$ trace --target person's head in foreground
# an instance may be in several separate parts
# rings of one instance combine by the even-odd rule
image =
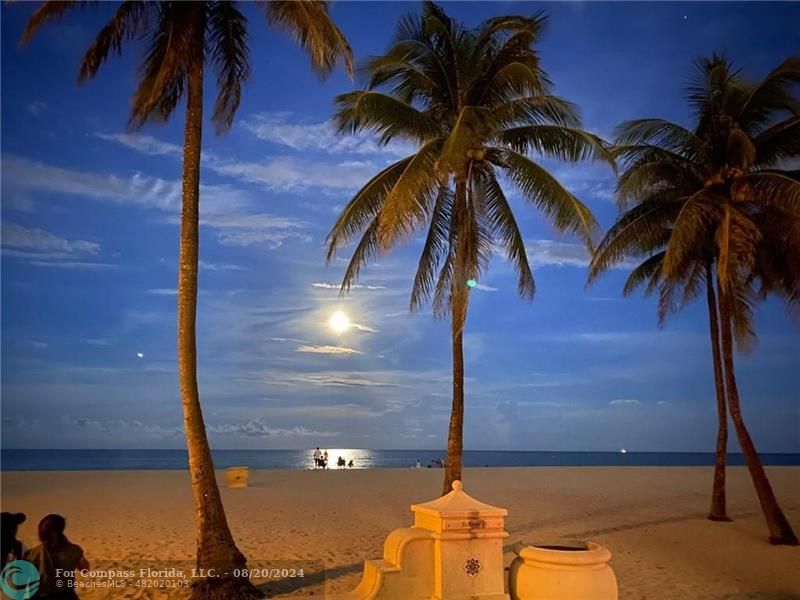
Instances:
[[[2,532],[0,543],[0,558],[3,567],[8,562],[21,558],[22,554],[22,544],[17,538],[18,526],[26,520],[26,515],[22,513],[1,512],[0,517],[0,528]]]
[[[38,528],[38,535],[40,540],[45,547],[49,549],[56,549],[68,543],[68,541],[64,533],[66,525],[66,521],[63,516],[56,514],[49,514],[40,521]]]

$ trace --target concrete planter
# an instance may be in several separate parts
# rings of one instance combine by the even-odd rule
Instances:
[[[243,488],[247,487],[249,476],[249,467],[238,466],[236,467],[231,467],[226,469],[226,476],[227,486],[230,488]]]
[[[609,564],[611,554],[607,549],[594,542],[578,543],[569,542],[558,544],[546,544],[530,546],[516,544],[513,549],[518,556],[512,562],[509,573],[509,589],[512,600],[618,600],[618,591],[616,578]]]

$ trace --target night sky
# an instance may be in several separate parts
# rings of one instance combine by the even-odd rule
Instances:
[[[247,5],[253,70],[233,130],[219,138],[206,126],[201,195],[201,263],[198,327],[200,389],[212,445],[218,448],[304,448],[308,447],[443,448],[450,408],[450,346],[448,322],[435,321],[430,311],[408,315],[409,288],[422,242],[413,239],[362,272],[360,286],[344,299],[337,294],[346,261],[325,265],[323,243],[337,213],[368,178],[409,149],[401,144],[380,148],[370,136],[338,137],[329,125],[335,95],[359,86],[339,71],[323,83],[309,71],[307,58],[284,34],[269,29],[255,5]],[[87,85],[75,85],[78,61],[114,5],[74,12],[59,25],[47,26],[28,48],[18,48],[19,35],[35,5],[2,3],[2,445],[8,448],[176,448],[184,445],[175,358],[175,294],[183,111],[167,125],[125,133],[138,46],[130,46]],[[533,304],[518,298],[512,269],[498,256],[472,297],[466,336],[466,449],[713,451],[716,420],[706,309],[702,298],[658,330],[654,299],[620,297],[626,270],[616,270],[586,289],[586,251],[569,237],[561,237],[511,193],[538,284]],[[691,125],[683,94],[694,57],[724,51],[749,77],[760,77],[800,48],[800,3],[569,3],[445,3],[446,11],[471,26],[492,15],[546,11],[551,20],[538,48],[557,94],[581,105],[585,128],[608,138],[621,120],[660,116]],[[769,301],[757,310],[758,348],[737,360],[744,414],[761,451],[800,452],[800,336],[779,302]],[[338,2],[331,10],[360,60],[386,50],[400,15],[421,8],[415,3]],[[557,177],[593,209],[604,229],[614,221],[613,174],[607,166],[547,163]],[[326,323],[337,309],[358,325],[338,335]],[[207,86],[208,115],[215,90]]]

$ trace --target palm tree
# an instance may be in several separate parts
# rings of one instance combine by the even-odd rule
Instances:
[[[470,289],[486,270],[495,247],[500,247],[518,275],[518,293],[531,300],[536,290],[523,239],[501,183],[500,175],[561,231],[571,233],[590,244],[596,223],[591,211],[527,154],[531,152],[570,161],[611,158],[600,139],[579,129],[580,122],[576,107],[550,93],[550,82],[533,47],[547,19],[541,14],[531,17],[507,16],[490,19],[469,30],[446,15],[439,6],[426,1],[421,16],[410,14],[401,20],[389,51],[365,63],[366,89],[337,96],[336,121],[341,132],[372,131],[385,143],[398,139],[417,145],[415,152],[380,171],[356,193],[337,220],[328,237],[328,261],[343,247],[360,236],[341,285],[344,294],[356,280],[363,265],[420,229],[428,227],[409,302],[412,312],[420,309],[432,297],[436,317],[451,316],[453,395],[443,493],[448,493],[454,480],[461,479],[463,442],[464,386],[463,339]]]
[[[683,200],[700,184],[692,169],[680,170],[677,165],[671,165],[674,169],[669,181],[661,181],[658,190],[643,192],[639,206],[625,212],[600,243],[590,265],[589,282],[593,283],[600,275],[628,255],[645,256],[641,263],[631,271],[623,287],[623,295],[627,297],[643,286],[645,297],[658,290],[659,299],[658,316],[659,326],[663,326],[668,315],[681,309],[694,300],[705,286],[709,325],[718,423],[711,505],[708,518],[715,521],[728,521],[725,483],[728,437],[726,396],[720,351],[719,320],[715,290],[713,253],[710,244],[685,273],[668,279],[664,277],[663,266],[665,250],[671,231],[671,223],[676,219]],[[621,176],[617,194],[624,194],[625,182],[636,175],[637,166],[631,165]],[[640,149],[650,151],[649,164],[668,157],[659,155],[657,148],[645,148]],[[633,154],[635,146],[616,150],[623,160],[626,153]],[[748,347],[753,339],[740,337],[740,347]],[[635,229],[639,230],[634,236],[630,233]]]
[[[199,398],[196,368],[196,311],[199,240],[199,195],[204,79],[207,66],[211,66],[217,80],[217,97],[211,119],[218,134],[229,130],[239,104],[242,85],[248,78],[250,70],[246,19],[235,2],[221,1],[193,2],[150,2],[124,1],[101,30],[83,58],[78,77],[79,83],[93,78],[110,54],[121,54],[123,43],[144,39],[146,46],[138,71],[138,79],[132,102],[130,125],[135,129],[149,122],[162,123],[169,119],[185,97],[186,103],[184,141],[182,205],[177,302],[178,324],[177,348],[179,377],[194,502],[198,525],[197,567],[205,572],[225,573],[230,575],[200,579],[193,584],[192,597],[229,599],[263,597],[246,577],[236,577],[246,566],[246,560],[235,544],[227,522],[216,480]],[[312,68],[321,75],[328,74],[341,60],[351,72],[352,59],[349,45],[329,16],[325,2],[273,2],[263,3],[268,22],[288,32],[310,54]],[[22,38],[27,43],[45,22],[62,18],[68,10],[85,3],[48,1],[33,14]]]
[[[627,256],[645,256],[645,260],[632,272],[624,289],[626,294],[646,282],[646,292],[659,291],[659,320],[694,299],[705,285],[708,305],[719,422],[716,465],[710,519],[726,520],[724,477],[727,436],[727,406],[769,529],[772,544],[797,544],[797,540],[776,499],[742,417],[733,356],[733,336],[745,348],[755,339],[751,307],[768,293],[780,294],[794,310],[800,305],[800,178],[797,173],[779,169],[783,160],[800,155],[800,103],[792,94],[792,86],[800,80],[800,58],[789,58],[756,84],[744,81],[725,59],[716,56],[698,61],[698,74],[688,96],[696,114],[694,131],[657,118],[626,122],[618,128],[616,153],[626,168],[619,181],[617,195],[624,213],[601,242],[590,266],[590,281]]]

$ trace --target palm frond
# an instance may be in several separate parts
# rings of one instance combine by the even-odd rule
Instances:
[[[597,246],[589,266],[588,283],[592,283],[603,273],[619,264],[629,256],[647,255],[661,250],[669,240],[671,223],[680,208],[680,203],[676,201],[662,201],[658,199],[636,205],[625,212],[609,230]]]
[[[528,261],[526,248],[524,239],[515,219],[513,212],[493,171],[479,169],[476,173],[476,190],[479,196],[482,209],[505,254],[506,258],[512,265],[517,274],[518,280],[518,294],[525,299],[533,300],[535,292],[535,281]]]
[[[517,125],[538,124],[552,124],[567,127],[579,127],[581,122],[579,109],[576,105],[556,96],[547,94],[516,98],[503,103],[492,109],[495,121],[498,127],[505,128]]]
[[[721,219],[718,199],[708,194],[704,189],[692,195],[683,203],[673,225],[664,260],[664,272],[666,277],[679,277],[685,270],[688,264],[694,261],[703,259],[703,253],[707,240],[710,231],[714,231]]]
[[[633,120],[622,123],[615,130],[615,144],[619,146],[645,145],[657,147],[687,157],[696,157],[702,152],[702,143],[692,132],[677,124],[661,119],[650,118]]]
[[[340,62],[350,77],[353,73],[353,59],[352,50],[346,38],[329,16],[327,2],[316,0],[271,0],[264,3],[268,22],[288,33],[310,56],[312,69],[321,77],[327,76]]]
[[[776,206],[795,218],[800,218],[800,181],[780,171],[773,171],[765,170],[750,174],[738,180],[732,187],[731,193],[736,201],[745,201],[764,206]]]
[[[352,239],[366,229],[376,218],[386,196],[395,185],[415,156],[412,155],[394,163],[384,169],[376,175],[360,189],[347,205],[327,236],[326,241],[328,247],[326,259],[329,263],[338,250],[350,243]]]
[[[340,290],[340,294],[344,294],[350,291],[351,288],[357,281],[361,268],[380,254],[380,248],[377,239],[378,220],[376,216],[367,228],[354,251],[344,275]]]
[[[752,133],[757,128],[770,121],[771,117],[777,112],[788,111],[791,115],[796,117],[800,116],[800,103],[794,93],[796,87],[800,82],[800,55],[789,57],[774,69],[764,78],[750,90],[738,115],[738,121]]]
[[[95,1],[79,0],[47,0],[35,11],[29,20],[20,38],[20,45],[24,45],[28,44],[43,25],[49,21],[59,21],[67,12],[76,8],[82,8],[96,3]]]
[[[442,261],[447,255],[449,248],[449,228],[452,216],[453,200],[452,191],[443,185],[439,191],[434,207],[428,232],[418,264],[411,295],[410,304],[410,311],[415,312],[421,309],[434,291],[436,285],[438,269]]]
[[[502,162],[496,165],[505,169],[508,177],[515,185],[525,199],[534,204],[559,232],[569,232],[583,239],[588,246],[592,247],[592,237],[597,227],[597,223],[591,211],[581,201],[565,188],[545,169],[525,156],[511,150],[494,149],[502,158]]]
[[[152,29],[146,52],[139,68],[139,83],[132,100],[132,107],[129,125],[134,128],[138,128],[150,121],[163,122],[167,120],[180,102],[185,88],[189,60],[201,60],[204,47],[205,6],[192,3],[159,3],[157,21]]]
[[[582,130],[555,125],[530,125],[506,129],[500,132],[499,140],[502,144],[507,145],[516,151],[522,153],[535,152],[543,156],[571,162],[590,160],[604,161],[615,168],[615,163],[612,153],[603,141],[597,136]]]
[[[379,216],[378,239],[383,249],[388,249],[395,243],[407,238],[426,221],[431,204],[439,185],[439,179],[435,176],[434,167],[442,146],[441,140],[434,139],[423,146],[406,165],[395,184],[386,195]]]
[[[207,51],[217,74],[217,95],[212,119],[218,134],[230,129],[241,99],[241,87],[248,80],[250,72],[249,54],[246,17],[241,13],[235,2],[218,0],[208,5],[208,17]]]
[[[696,191],[702,188],[703,182],[695,171],[688,167],[687,163],[674,161],[656,152],[654,156],[649,153],[644,153],[638,161],[627,168],[618,179],[615,193],[618,207],[624,209],[634,202],[640,202],[654,190],[659,190],[663,196],[676,199],[689,196]]]
[[[775,167],[781,161],[800,156],[800,117],[791,117],[782,120],[758,134],[753,140],[756,151],[757,168],[764,168]]]
[[[335,98],[337,108],[334,118],[334,122],[339,132],[354,134],[364,130],[371,131],[381,136],[381,142],[386,143],[396,137],[420,143],[424,143],[434,137],[441,134],[441,128],[439,124],[424,113],[407,103],[390,95],[373,91],[356,91],[342,94]]]
[[[78,81],[83,82],[94,77],[111,52],[117,55],[121,55],[123,41],[134,41],[148,28],[148,22],[154,15],[154,4],[135,0],[128,0],[121,3],[114,16],[100,31],[92,44],[83,57],[79,72]]]
[[[665,251],[661,251],[647,258],[630,272],[623,287],[623,296],[627,297],[634,293],[642,285],[647,284],[645,291],[645,296],[649,295],[661,280],[663,262]]]

